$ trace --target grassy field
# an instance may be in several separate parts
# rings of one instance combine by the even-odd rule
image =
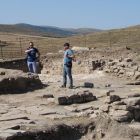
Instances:
[[[24,50],[29,46],[29,42],[32,41],[34,42],[36,48],[37,47],[43,55],[44,54],[51,52],[58,52],[58,51],[63,49],[62,45],[66,42],[69,42],[72,48],[73,46],[84,47],[95,47],[100,49],[104,48],[115,49],[124,46],[130,47],[132,49],[138,52],[140,52],[140,25],[138,25],[136,26],[126,28],[110,30],[106,31],[98,32],[93,34],[87,35],[81,35],[68,37],[62,38],[57,38],[45,37],[26,35],[21,35],[17,34],[7,33],[0,32],[0,38],[1,42],[0,44],[4,47],[0,47],[2,48],[3,56],[0,52],[0,58],[8,58],[25,57]]]

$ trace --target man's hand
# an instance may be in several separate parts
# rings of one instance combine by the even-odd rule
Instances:
[[[33,51],[35,49],[31,48],[30,51]]]
[[[64,55],[68,57],[68,54],[67,53]]]
[[[34,50],[35,49],[31,48],[30,49],[25,51],[25,53],[28,53]]]

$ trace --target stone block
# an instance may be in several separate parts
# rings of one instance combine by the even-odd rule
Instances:
[[[93,83],[85,82],[84,85],[84,87],[89,88],[93,88],[94,86],[94,84]]]
[[[80,95],[78,94],[72,93],[74,94],[68,94],[67,97],[71,99],[75,99],[80,97]]]
[[[60,105],[67,104],[67,98],[64,96],[58,96],[56,97],[55,95],[55,103]]]
[[[88,96],[84,97],[85,101],[94,101],[96,98],[96,96]]]
[[[84,101],[83,97],[79,97],[81,98],[72,99],[73,103],[80,103],[84,102]]]
[[[73,103],[73,99],[69,98],[67,98],[67,104],[72,104]]]

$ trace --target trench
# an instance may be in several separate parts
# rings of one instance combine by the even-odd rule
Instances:
[[[90,130],[94,130],[94,128],[95,128],[93,123],[87,123],[89,124],[84,125],[86,124],[78,124],[70,126],[70,125],[63,124],[55,125],[50,128],[45,129],[43,130],[29,131],[24,134],[20,135],[16,135],[11,138],[10,140],[77,140],[81,139],[81,137],[87,134],[90,128]]]

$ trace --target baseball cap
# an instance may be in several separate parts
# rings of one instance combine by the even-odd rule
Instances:
[[[66,43],[62,46],[68,46],[69,48],[69,43]]]

